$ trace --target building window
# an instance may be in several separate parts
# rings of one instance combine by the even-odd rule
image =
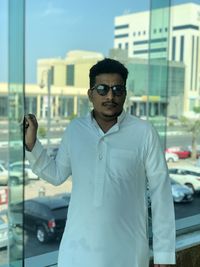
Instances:
[[[50,80],[51,85],[54,85],[54,66],[51,66],[51,71],[50,69],[51,73],[51,82]]]
[[[175,61],[176,55],[176,37],[173,37],[172,40],[172,61]]]
[[[133,36],[136,36],[136,32],[133,32]]]
[[[191,29],[199,31],[197,30],[199,30],[199,26],[190,24],[186,25],[183,25],[175,26],[174,25],[173,30],[184,30]]]
[[[142,35],[141,34],[140,30],[138,33],[138,36]]]
[[[146,31],[143,31],[143,35],[147,34],[146,33]]]
[[[125,43],[125,49],[128,50],[128,43]]]
[[[167,38],[157,38],[155,39],[150,39],[146,40],[134,41],[133,44],[136,45],[146,44],[150,43],[154,43],[167,42]]]
[[[169,31],[168,30],[167,26],[166,28],[165,26],[165,32]]]
[[[160,27],[159,32],[162,33],[162,28],[161,29]]]
[[[124,38],[129,37],[129,34],[118,34],[120,35],[115,35],[114,39],[115,37],[115,39],[120,38]]]
[[[157,29],[155,29],[154,28],[153,33],[157,33]]]
[[[127,24],[123,24],[125,25],[119,25],[115,26],[115,29],[125,29],[129,28],[129,25]]]
[[[122,48],[122,44],[120,42],[118,45],[119,50],[120,49]]]
[[[183,62],[184,60],[184,36],[181,36],[180,47],[180,61]]]
[[[73,86],[74,84],[74,66],[72,63],[71,65],[67,65],[66,68],[66,85]]]
[[[8,116],[8,97],[6,96],[1,96],[0,99],[0,117],[4,117]]]

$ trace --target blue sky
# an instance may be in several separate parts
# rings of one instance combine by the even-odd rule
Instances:
[[[103,0],[99,1],[89,0],[76,0],[72,1],[62,0],[26,0],[26,52],[26,83],[32,83],[36,82],[36,63],[39,58],[65,57],[66,53],[71,50],[78,49],[89,50],[102,52],[106,57],[109,49],[113,47],[114,17],[122,14],[145,10],[149,10],[150,0]],[[0,69],[0,82],[7,81],[7,36],[8,32],[7,25],[7,10],[8,12],[7,0],[0,0],[0,56],[1,60]],[[200,3],[200,0],[192,1],[176,0],[172,0],[172,4],[191,2]],[[168,0],[153,0],[158,2],[163,1],[168,2]]]

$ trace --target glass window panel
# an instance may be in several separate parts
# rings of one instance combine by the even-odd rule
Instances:
[[[23,266],[23,191],[23,185],[26,179],[22,163],[21,169],[17,171],[12,171],[9,166],[14,161],[23,161],[24,157],[23,140],[23,126],[24,104],[24,78],[25,80],[24,71],[24,31],[25,23],[24,25],[25,13],[25,2],[21,0],[16,2],[12,0],[9,3],[9,8],[8,12],[9,32],[8,46],[9,52],[9,70],[8,93],[8,102],[9,136],[9,159],[8,164],[9,178],[8,187],[9,185],[9,202],[8,213],[9,231],[12,237],[12,240],[9,244],[9,264],[13,266]]]
[[[87,23],[83,9],[79,12],[75,6],[68,6],[56,4],[50,4],[42,2],[36,8],[35,1],[29,0],[26,7],[27,17],[27,58],[26,62],[27,70],[27,77],[25,107],[26,112],[36,114],[39,122],[38,136],[51,155],[55,156],[64,129],[74,117],[86,115],[90,108],[90,104],[87,98],[87,90],[89,85],[88,72],[90,67],[97,61],[105,56],[111,56],[120,60],[125,63],[129,70],[129,76],[127,84],[127,94],[126,109],[132,114],[150,120],[156,127],[160,135],[163,149],[174,146],[186,146],[193,151],[200,141],[198,137],[194,143],[192,138],[193,134],[189,129],[189,122],[183,121],[182,116],[186,114],[193,114],[195,108],[199,108],[199,94],[198,39],[193,33],[197,29],[179,25],[170,20],[170,12],[176,14],[178,9],[170,8],[170,1],[151,1],[150,14],[150,21],[130,30],[134,37],[126,31],[129,27],[116,27],[113,22],[115,17],[122,15],[126,4],[122,7],[115,5],[116,9],[108,10],[109,23],[103,33],[97,16],[103,15],[106,20],[105,9],[101,12],[92,17],[98,36],[86,45],[83,40],[90,39],[95,30]],[[9,14],[10,35],[9,52],[10,63],[9,76],[9,96],[0,94],[0,119],[7,116],[9,129],[9,162],[23,161],[23,135],[20,129],[19,124],[24,108],[24,90],[23,86],[24,76],[24,70],[22,66],[24,51],[24,4],[23,0],[16,8],[14,1],[10,1]],[[37,177],[28,179],[24,186],[24,201],[40,196],[56,196],[71,191],[72,183],[71,178],[63,185],[56,188]],[[22,235],[21,225],[22,221],[22,205],[23,187],[12,185],[9,213],[10,221],[15,217],[21,223],[12,223],[11,231],[20,244],[21,249]],[[24,235],[25,257],[30,257],[59,249],[59,241],[55,240],[47,245],[38,245],[37,236],[26,230]],[[192,225],[195,221],[193,215],[199,215],[198,204],[200,199],[195,195],[189,210],[185,203],[175,204],[176,219],[190,217]],[[198,162],[195,157],[184,160],[180,159],[176,162],[169,162],[170,174],[175,175],[195,175],[192,169],[189,174],[182,170],[173,170],[183,165],[189,171],[188,164],[194,167]],[[79,13],[76,20],[71,24],[65,20],[68,9],[74,16]],[[14,250],[12,245],[10,249],[10,262],[14,263],[16,255],[11,254]],[[184,35],[183,43],[179,50],[178,41]],[[70,32],[79,33],[78,43],[76,35],[68,36]],[[21,174],[26,173],[22,165],[18,170]],[[183,62],[175,62],[176,53]],[[130,6],[130,13],[134,12],[134,7]],[[66,48],[61,48],[61,43],[65,43]],[[1,132],[7,127],[1,125]],[[16,40],[20,40],[17,47],[15,46]],[[187,87],[193,94],[188,95]],[[188,11],[188,15],[193,17],[193,13]],[[37,50],[36,40],[40,40]],[[79,48],[86,51],[76,50],[79,43]],[[91,10],[96,10],[96,6],[92,6]],[[36,27],[39,20],[41,27]],[[14,181],[10,175],[10,183]],[[60,30],[65,28],[65,34]],[[63,51],[68,54],[63,57]],[[2,92],[5,86],[1,84]],[[5,105],[6,101],[9,101],[9,105]],[[194,116],[199,116],[197,111]],[[16,14],[20,14],[20,20]],[[117,36],[113,42],[113,36]],[[48,30],[51,24],[51,31]],[[93,16],[93,11],[89,14]]]
[[[168,51],[169,33],[161,30],[169,26],[170,10],[170,1],[161,1],[153,0],[151,1],[150,24],[150,31],[149,54],[148,77],[147,107],[147,115],[150,120],[155,126],[160,134],[161,141],[164,149],[166,140],[166,121],[168,98],[168,68],[169,70]],[[154,34],[154,28],[159,29],[159,37],[158,42],[151,42],[155,39]],[[157,52],[154,52],[156,46]]]
[[[196,192],[198,192],[198,175],[195,179],[194,171],[200,171],[197,158],[198,156],[198,146],[200,142],[198,126],[199,116],[198,110],[199,104],[199,92],[194,93],[196,86],[194,86],[196,77],[195,68],[195,62],[198,55],[196,48],[198,45],[194,36],[194,34],[197,30],[194,19],[196,10],[198,10],[199,6],[198,4],[181,5],[174,7],[175,1],[172,1],[170,28],[169,54],[171,55],[172,63],[172,68],[169,68],[168,77],[168,90],[167,131],[166,146],[167,150],[178,155],[179,158],[177,162],[168,163],[169,167],[170,176],[183,185],[187,185],[193,189],[196,187]],[[187,227],[194,224],[196,228],[199,227],[199,210],[196,206],[199,201],[199,195],[195,193],[190,208],[185,204],[175,203],[175,212],[177,221],[177,225],[179,225],[179,219],[182,218],[187,219],[187,225],[182,226],[182,228]],[[194,25],[191,27],[191,21],[193,21]],[[178,234],[180,231],[179,226],[178,228]],[[191,8],[195,5],[194,9]]]
[[[1,39],[0,46],[0,56],[1,60],[0,69],[0,266],[7,265],[9,262],[8,256],[9,238],[10,237],[8,227],[9,223],[8,222],[7,210],[8,206],[8,189],[7,185],[8,181],[8,172],[6,167],[8,159],[8,83],[7,77],[8,63],[8,57],[7,59],[8,47],[7,39],[8,33],[8,4],[6,0],[2,0],[4,1],[0,1],[0,41]]]

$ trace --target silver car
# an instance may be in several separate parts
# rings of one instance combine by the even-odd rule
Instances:
[[[6,219],[4,219],[8,217],[7,216],[1,215],[0,218],[0,248],[6,248],[10,243],[10,245],[14,243],[13,242],[12,236],[8,228],[8,224]]]
[[[190,202],[194,199],[193,198],[194,193],[192,189],[185,185],[181,185],[171,178],[170,177],[172,193],[174,202],[176,203],[185,202]]]
[[[23,183],[23,174],[24,176],[26,184],[27,182],[27,175],[28,175],[26,170],[25,169],[24,174],[22,171],[18,171],[8,170],[0,163],[0,186],[4,185],[8,185],[6,184],[10,183],[10,185],[18,185]]]

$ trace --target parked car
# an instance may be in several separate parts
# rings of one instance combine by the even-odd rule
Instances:
[[[183,159],[188,158],[191,156],[191,152],[187,149],[183,147],[177,146],[173,147],[171,147],[166,149],[165,152],[173,153],[178,155],[179,159]]]
[[[4,165],[2,166],[6,168],[6,162],[4,160],[0,160],[0,165]]]
[[[9,184],[8,183],[8,179],[10,176],[10,182],[9,180],[10,185],[15,185],[22,184],[23,182],[23,173],[19,171],[14,171],[12,170],[8,171],[1,163],[0,166],[0,186],[5,185]],[[27,181],[27,174],[25,170],[25,178]]]
[[[5,248],[5,250],[8,245],[10,246],[13,245],[13,239],[11,231],[9,229],[8,221],[8,217],[7,210],[2,210],[4,211],[0,211],[0,247],[1,249]]]
[[[2,164],[0,164],[0,185],[6,185],[8,181],[8,172]]]
[[[0,248],[3,248],[8,246],[9,239],[8,230],[8,225],[5,221],[1,215],[0,218]]]
[[[194,199],[193,198],[194,193],[192,189],[185,185],[182,185],[174,180],[174,179],[170,177],[172,193],[174,202],[177,203],[186,202],[190,202]]]
[[[170,176],[171,177],[177,182],[183,185],[185,185],[189,187],[194,191],[192,192],[200,192],[200,168],[193,166],[183,166],[185,167],[169,168],[169,172]]]
[[[33,173],[33,172],[28,161],[22,162],[24,161],[18,161],[14,162],[9,165],[9,169],[12,171],[18,171],[22,172],[24,167],[24,169],[27,175],[27,179],[32,180],[37,180],[39,179],[37,175]]]
[[[63,233],[67,218],[68,204],[69,206],[70,196],[65,198],[61,196],[52,196],[50,197],[39,197],[27,200],[24,203],[24,227],[25,229],[34,233],[37,240],[41,243],[45,243],[51,240],[61,238]]]
[[[167,162],[177,162],[179,159],[178,155],[174,153],[166,152],[165,153],[165,157]]]
[[[10,232],[12,240],[11,244],[10,245],[10,256],[12,260],[17,260],[22,259],[23,256],[24,244],[26,244],[27,240],[27,236],[23,234],[24,229],[23,228],[23,203],[21,202],[17,202],[17,200],[16,199],[14,203],[10,203],[9,208],[9,218]]]

